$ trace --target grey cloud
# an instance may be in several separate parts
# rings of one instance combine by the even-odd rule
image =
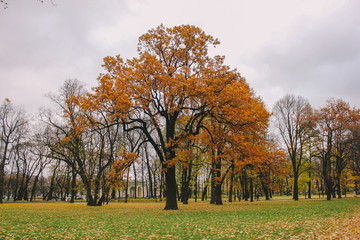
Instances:
[[[281,43],[274,43],[265,47],[254,56],[252,64],[256,65],[260,74],[261,82],[268,82],[273,87],[279,87],[283,89],[283,92],[290,92],[302,95],[308,98],[316,106],[322,105],[326,99],[331,97],[340,98],[350,101],[352,105],[360,106],[360,99],[357,89],[359,89],[360,63],[360,16],[357,11],[354,11],[350,8],[359,9],[360,4],[354,2],[354,6],[348,5],[333,14],[317,22],[310,22],[299,23],[298,27],[288,39],[284,39]]]

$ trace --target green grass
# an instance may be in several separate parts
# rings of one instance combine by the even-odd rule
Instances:
[[[226,203],[222,206],[211,205],[207,202],[192,202],[188,205],[179,204],[180,210],[172,211],[164,211],[164,202],[148,203],[113,203],[100,207],[89,207],[84,204],[78,203],[74,204],[57,202],[49,203],[5,203],[0,205],[0,239],[149,239],[247,239],[251,238],[266,239],[288,239],[293,236],[302,239],[314,238],[330,227],[330,220],[336,218],[345,218],[350,216],[355,212],[359,212],[360,204],[360,198],[348,198],[328,201],[322,200],[301,200],[297,202],[288,200],[278,200],[254,202],[244,202]]]

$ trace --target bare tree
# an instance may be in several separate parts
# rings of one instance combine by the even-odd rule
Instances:
[[[298,181],[300,173],[300,168],[302,164],[304,149],[305,134],[309,119],[309,112],[311,107],[307,100],[300,96],[295,97],[294,95],[290,95],[288,94],[275,103],[273,110],[274,115],[276,120],[276,126],[278,129],[285,145],[291,162],[294,176],[293,195],[293,200],[298,200]]]
[[[27,124],[27,120],[23,109],[14,107],[10,101],[7,99],[0,105],[0,203],[2,203],[3,195],[5,187],[4,185],[5,171],[5,167],[9,162],[9,158],[10,148],[17,142],[19,138],[22,134],[22,128]]]

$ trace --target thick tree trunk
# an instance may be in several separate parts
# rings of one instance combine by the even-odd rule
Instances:
[[[234,165],[232,165],[231,168],[230,184],[229,191],[229,202],[232,202],[233,196],[233,188],[234,172]]]
[[[254,201],[253,194],[254,196],[253,185],[253,179],[254,178],[250,177],[250,198],[251,200],[249,201],[253,202]]]
[[[336,198],[336,188],[333,188],[331,192],[332,193],[332,197],[335,198]]]
[[[50,186],[49,188],[49,192],[47,197],[47,201],[52,200],[53,196],[54,186],[55,188],[54,184],[56,172],[58,165],[54,168],[53,174],[51,178]]]
[[[25,180],[26,176],[24,172],[23,171],[21,178],[21,180],[20,187],[19,187],[17,195],[16,200],[22,200],[24,196],[25,186],[25,182],[26,178]]]
[[[341,190],[341,175],[339,174],[342,174],[338,172],[337,181],[337,194],[339,199],[343,198],[342,197]]]
[[[221,189],[222,185],[221,183],[216,183],[215,190],[215,204],[218,205],[223,205],[222,198],[222,193]]]
[[[270,200],[269,192],[269,188],[267,184],[262,181],[261,180],[261,184],[266,198],[266,200]]]
[[[38,180],[39,176],[39,173],[37,176],[36,174],[33,185],[31,192],[30,201],[34,201],[35,200],[36,190]]]
[[[248,185],[247,181],[247,177],[246,173],[244,173],[243,182],[243,197],[245,201],[248,201],[249,196]]]
[[[166,203],[165,210],[176,210],[178,209],[176,195],[176,183],[175,170],[175,166],[171,167],[166,168],[165,176],[166,184]]]
[[[180,199],[183,204],[188,204],[188,186],[187,177],[188,169],[187,167],[183,167],[183,169],[181,179],[181,190]]]
[[[222,193],[221,189],[222,185],[221,178],[221,160],[219,159],[217,163],[215,165],[214,175],[213,186],[214,191],[212,191],[212,196],[211,203],[213,204],[220,205],[224,204],[222,202]]]
[[[325,188],[325,192],[327,199],[327,200],[331,200],[332,196],[333,189],[333,185],[330,179],[328,178],[330,177],[326,177],[324,178]]]
[[[74,171],[72,171],[72,175],[71,188],[71,196],[70,203],[74,203],[76,194],[77,194],[76,187],[76,179],[77,173]]]
[[[299,177],[297,172],[294,171],[294,179],[293,194],[293,199],[297,201],[298,199],[299,201],[299,194],[298,181]]]

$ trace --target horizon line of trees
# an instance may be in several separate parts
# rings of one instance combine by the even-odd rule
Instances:
[[[44,198],[50,200],[55,195],[63,200],[71,195],[71,203],[78,192],[84,192],[89,206],[100,206],[116,196],[116,191],[127,187],[130,177],[146,182],[148,197],[165,197],[166,204],[165,209],[178,209],[177,201],[187,204],[191,195],[204,199],[209,194],[211,204],[222,204],[224,191],[232,202],[235,198],[253,201],[254,195],[263,194],[268,201],[273,193],[286,194],[292,193],[295,200],[299,200],[299,191],[307,192],[309,199],[314,191],[325,193],[328,200],[351,189],[358,193],[360,171],[359,110],[340,99],[330,99],[324,108],[313,109],[306,99],[288,94],[280,99],[273,108],[273,116],[266,110],[261,99],[256,96],[244,78],[236,71],[224,65],[224,56],[210,57],[207,52],[209,47],[215,47],[220,42],[195,26],[185,25],[169,28],[161,25],[140,37],[138,47],[139,57],[124,61],[120,56],[104,58],[105,73],[99,76],[97,87],[88,92],[78,80],[66,80],[57,93],[47,95],[56,108],[40,110],[40,122],[31,121],[24,111],[16,107],[7,99],[2,103],[0,111],[1,130],[0,197],[13,195],[14,200],[33,200],[37,193],[41,191]],[[270,132],[269,125],[277,128],[279,139],[274,131]]]
[[[313,110],[303,98],[287,94],[275,104],[273,121],[280,134],[280,138],[271,138],[268,142],[268,151],[274,151],[273,159],[250,162],[244,159],[216,162],[213,154],[216,149],[211,141],[202,146],[205,136],[183,143],[183,148],[178,151],[179,156],[176,165],[176,196],[178,201],[188,203],[189,198],[205,200],[209,197],[212,203],[220,204],[225,194],[230,202],[237,200],[254,200],[255,195],[259,194],[269,200],[273,194],[292,195],[295,200],[299,200],[299,192],[309,199],[315,194],[324,195],[329,199],[336,197],[340,198],[350,192],[359,194],[360,174],[359,155],[360,151],[358,109],[350,108],[349,104],[341,100],[330,99],[325,107]],[[22,109],[14,107],[7,99],[1,106],[2,128],[1,144],[2,188],[2,198],[7,199],[32,201],[40,194],[45,201],[57,198],[73,202],[78,194],[87,194],[87,201],[90,200],[87,191],[95,193],[96,189],[87,190],[83,180],[70,166],[65,157],[72,157],[68,148],[73,146],[58,145],[68,142],[58,130],[60,126],[52,127],[44,126],[45,122],[34,124]],[[128,181],[133,179],[142,185],[143,193],[140,197],[135,192],[135,197],[166,198],[166,185],[161,163],[146,141],[141,143],[141,136],[137,139],[125,132],[122,125],[117,140],[117,150],[121,160],[115,157],[101,176],[97,177],[100,165],[105,163],[94,150],[95,146],[105,148],[98,137],[87,135],[89,147],[85,147],[92,159],[87,159],[83,164],[87,166],[86,174],[91,175],[91,187],[95,187],[96,181],[99,181],[98,194],[102,194],[98,200],[98,206],[120,195],[115,192],[127,190]],[[306,103],[306,111],[294,115],[303,120],[287,119],[286,123],[296,123],[300,125],[284,127],[278,115],[279,106],[292,106],[297,101]],[[298,134],[296,143],[288,137],[289,129],[293,129]],[[275,145],[276,140],[278,146],[282,145],[288,151],[286,155]],[[282,109],[281,116],[289,116],[290,109]],[[66,128],[66,122],[62,121],[61,110],[58,120],[63,123],[62,127]],[[70,80],[65,82],[81,86],[76,80]],[[119,170],[114,171],[116,164],[123,164]],[[51,113],[47,110],[41,115],[49,117]],[[293,149],[297,155],[293,161],[291,154]],[[130,158],[131,149],[138,153]],[[48,120],[48,124],[55,124],[55,120]],[[232,155],[231,148],[227,154]]]

